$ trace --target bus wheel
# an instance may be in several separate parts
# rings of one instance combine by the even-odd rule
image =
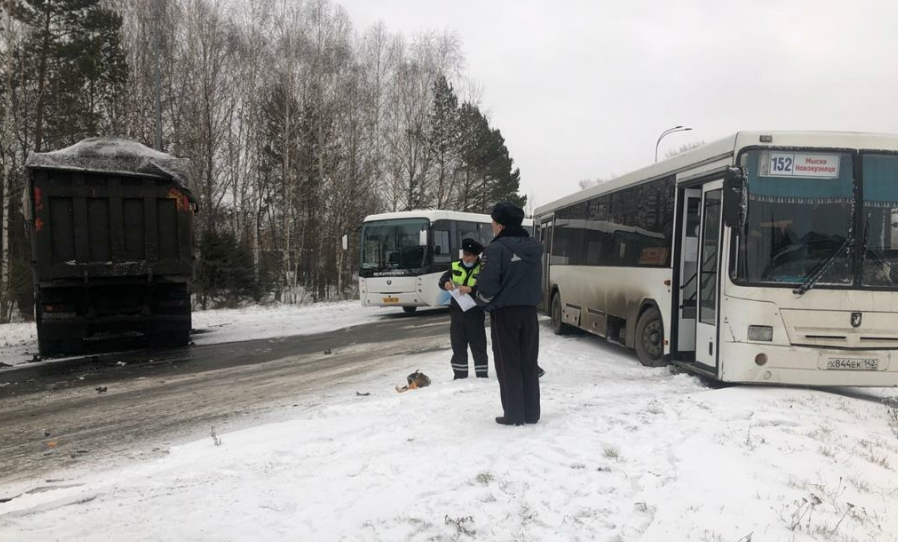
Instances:
[[[407,307],[403,307],[404,312],[408,314],[411,314],[417,311],[417,307],[413,306],[411,307],[405,306]]]
[[[635,337],[635,347],[639,360],[644,366],[653,367],[660,367],[667,364],[663,354],[664,350],[664,335],[663,322],[658,308],[651,307],[642,314],[637,323]]]
[[[557,335],[563,335],[569,333],[569,327],[563,323],[561,298],[560,293],[556,292],[553,298],[551,306],[551,319],[553,331]]]

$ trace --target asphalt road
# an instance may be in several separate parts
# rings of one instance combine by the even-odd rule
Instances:
[[[0,483],[40,478],[61,467],[77,469],[81,463],[102,461],[112,465],[164,454],[166,446],[209,436],[211,426],[222,432],[254,425],[313,402],[317,391],[370,372],[396,371],[398,384],[416,367],[405,367],[409,355],[448,349],[448,311],[442,310],[406,315],[401,313],[370,324],[324,334],[173,349],[87,357],[0,371]]]

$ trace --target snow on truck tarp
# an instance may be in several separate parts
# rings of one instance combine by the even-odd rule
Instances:
[[[131,175],[145,175],[171,179],[183,189],[190,190],[189,174],[191,163],[189,159],[176,157],[150,148],[138,142],[122,138],[112,137],[95,137],[83,140],[69,147],[56,151],[40,153],[30,153],[26,161],[26,168],[57,169]]]

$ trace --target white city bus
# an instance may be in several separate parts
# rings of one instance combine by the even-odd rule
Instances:
[[[720,381],[811,385],[898,386],[898,136],[854,133],[742,132],[538,208],[535,217],[546,251],[542,302],[559,334],[571,325],[635,349],[642,364],[656,366],[671,362]]]
[[[371,215],[365,218],[361,232],[361,253],[359,275],[360,298],[362,306],[400,306],[407,312],[413,312],[420,306],[444,306],[449,304],[450,295],[438,287],[439,278],[461,254],[461,240],[471,237],[486,245],[493,239],[490,215],[438,210],[420,210]],[[532,226],[532,221],[528,220],[523,224],[528,228]]]

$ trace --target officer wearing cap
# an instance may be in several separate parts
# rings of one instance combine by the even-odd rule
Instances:
[[[492,211],[494,239],[483,253],[475,301],[490,312],[492,344],[497,378],[500,385],[500,396],[504,414],[496,419],[498,424],[519,426],[525,423],[538,423],[540,415],[539,369],[538,365],[539,333],[536,310],[541,298],[541,271],[542,245],[522,227],[524,213],[522,209],[508,202],[499,202]]]
[[[453,297],[450,304],[450,334],[453,353],[451,364],[455,379],[466,378],[468,374],[468,357],[467,352],[469,345],[473,356],[476,377],[484,378],[488,377],[488,358],[486,349],[487,345],[485,330],[485,315],[482,308],[476,307],[464,312]],[[462,259],[453,263],[450,269],[440,277],[439,285],[442,290],[458,289],[460,293],[474,295],[477,288],[477,278],[481,270],[480,255],[483,250],[483,245],[473,239],[467,238],[462,240]]]

